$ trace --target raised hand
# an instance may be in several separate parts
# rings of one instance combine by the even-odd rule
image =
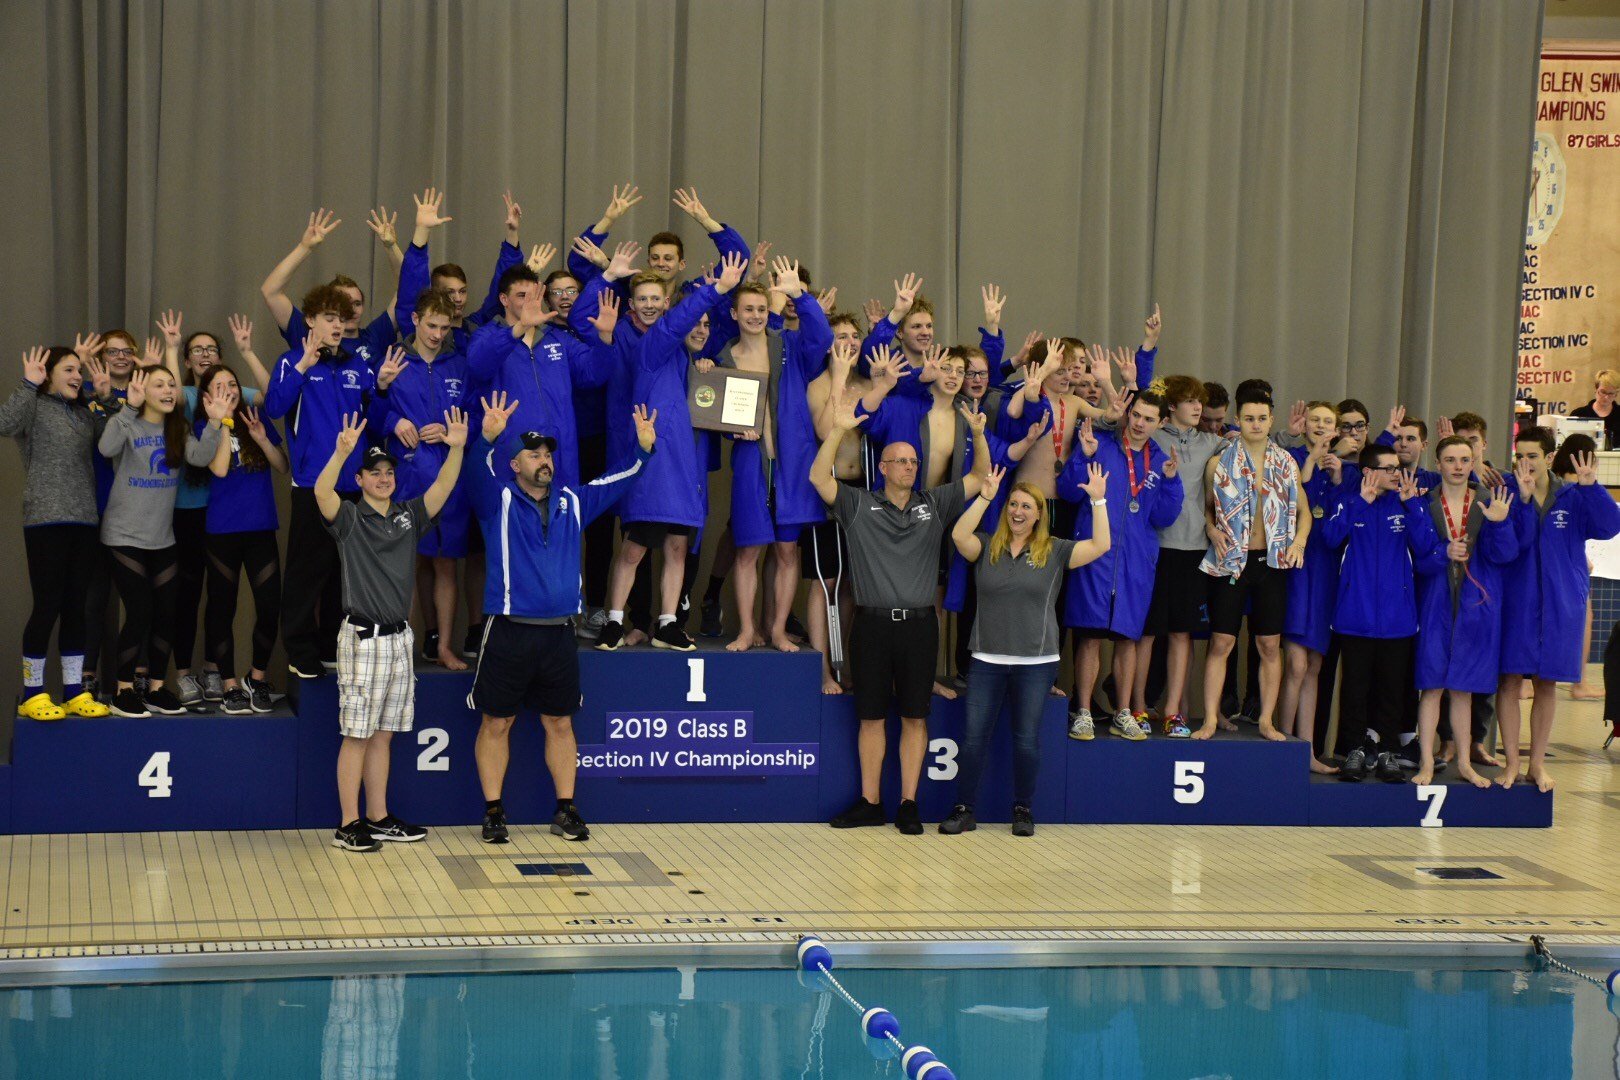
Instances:
[[[1001,484],[1006,474],[1006,469],[992,465],[987,475],[982,482],[979,495],[988,502],[993,501],[999,492]]]
[[[45,386],[48,378],[47,363],[49,352],[47,348],[36,346],[24,352],[23,357],[23,375],[26,380],[37,387]]]
[[[903,318],[905,314],[909,312],[923,283],[923,279],[909,272],[902,279],[894,282],[895,300],[892,311],[899,314]]]
[[[1026,337],[1022,346],[1015,355],[1011,358],[1011,362],[1014,367],[1023,367],[1027,359],[1028,354],[1035,344],[1043,338],[1040,330],[1032,330]]]
[[[1112,384],[1111,366],[1108,351],[1098,344],[1093,342],[1086,350],[1091,372],[1101,385],[1106,387]]]
[[[99,334],[93,332],[87,335],[75,335],[73,350],[83,364],[96,357],[100,352],[104,344],[104,338]]]
[[[306,228],[298,244],[307,250],[311,250],[323,242],[329,234],[341,224],[341,219],[335,218],[335,212],[322,208],[310,214]]]
[[[126,390],[126,404],[133,409],[140,409],[146,400],[146,386],[148,374],[145,370],[137,369],[131,374],[129,383]]]
[[[632,241],[618,243],[611,259],[604,268],[604,275],[610,280],[617,280],[631,276],[635,271],[635,261],[641,250],[640,246]]]
[[[715,286],[717,292],[723,295],[735,287],[742,279],[747,266],[747,259],[739,253],[733,252],[726,255],[720,265],[720,277]]]
[[[311,330],[305,336],[302,356],[295,366],[301,373],[309,371],[318,362],[320,353],[320,345],[315,332]]]
[[[253,325],[246,315],[240,314],[231,314],[228,319],[228,324],[239,352],[247,353],[252,351],[252,335]]]
[[[1572,463],[1576,471],[1577,483],[1582,486],[1591,486],[1597,482],[1597,460],[1594,453],[1588,452],[1572,455]]]
[[[385,247],[392,247],[397,245],[397,211],[390,215],[386,207],[380,206],[370,211],[367,224],[377,237],[378,241]]]
[[[958,410],[964,418],[969,429],[970,437],[983,436],[989,416],[977,407],[978,402],[967,402],[958,406]]]
[[[1172,478],[1176,477],[1179,466],[1179,455],[1175,448],[1171,447],[1162,467],[1162,473],[1166,479]]]
[[[605,344],[612,342],[616,326],[620,316],[621,306],[617,293],[611,289],[604,289],[599,293],[600,302],[597,314],[588,321],[596,329],[599,339]]]
[[[706,209],[699,199],[695,187],[687,189],[677,189],[674,194],[673,203],[705,228],[705,231],[712,232],[711,223],[718,224],[708,213]]]
[[[445,193],[433,187],[428,187],[421,197],[412,195],[416,205],[415,226],[420,229],[433,229],[454,219],[442,213],[442,209]]]
[[[163,339],[159,337],[153,336],[147,338],[142,358],[142,365],[158,365],[162,363],[164,346]]]
[[[607,255],[593,241],[582,235],[575,238],[572,244],[572,251],[600,269],[606,270],[610,261]]]
[[[929,346],[922,356],[919,375],[919,382],[930,383],[937,380],[941,376],[940,366],[946,351],[943,345],[936,343]]]
[[[230,415],[236,403],[233,396],[224,393],[216,394],[211,391],[203,395],[202,403],[205,415],[211,421],[220,421]]]
[[[444,413],[444,432],[442,438],[443,443],[451,447],[464,447],[467,442],[468,433],[466,413],[458,407],[453,407]]]
[[[642,200],[638,187],[629,183],[622,186],[615,184],[609,203],[602,216],[611,225],[624,215],[629,209]]]
[[[242,419],[251,437],[262,444],[268,436],[262,419],[257,408],[247,407],[242,410]]]
[[[1030,425],[1026,433],[1025,441],[1031,445],[1049,430],[1052,422],[1052,417],[1050,411],[1044,411],[1036,422]]]
[[[550,264],[557,254],[557,247],[549,242],[533,245],[526,262],[527,266],[538,275]]]
[[[762,278],[769,267],[768,254],[772,246],[772,241],[762,240],[753,250],[749,271],[750,276],[754,278]]]
[[[843,382],[854,368],[858,355],[858,347],[854,342],[835,342],[830,354],[829,367],[836,381]]]
[[[106,398],[111,391],[111,376],[104,361],[95,356],[91,357],[83,362],[84,371],[91,384],[93,395],[98,398]]]
[[[1531,501],[1535,492],[1534,469],[1528,460],[1520,458],[1516,461],[1514,471],[1518,486],[1520,499],[1527,503]]]
[[[1130,392],[1123,388],[1116,388],[1111,385],[1106,385],[1106,392],[1109,402],[1103,413],[1103,419],[1116,424],[1123,419],[1130,401]]]
[[[867,300],[863,306],[863,311],[869,328],[874,326],[885,317],[886,312],[879,300],[873,298]]]
[[[1049,376],[1060,370],[1065,362],[1065,346],[1060,338],[1049,338],[1046,342],[1046,356],[1037,369],[1037,379],[1042,382]]]
[[[1379,494],[1378,485],[1378,474],[1376,470],[1369,469],[1363,471],[1361,475],[1361,497],[1369,504],[1375,502]]]
[[[510,190],[505,190],[502,197],[505,209],[505,213],[503,222],[509,241],[515,243],[520,234],[520,228],[523,211],[519,203],[514,199]]]
[[[870,377],[874,383],[892,386],[897,383],[900,373],[900,366],[906,363],[902,355],[898,355],[888,344],[882,344],[873,349],[868,358]]]
[[[993,284],[986,284],[981,287],[981,295],[985,328],[993,334],[999,331],[1003,311],[1006,299],[999,287]]]
[[[1122,383],[1127,387],[1135,387],[1137,383],[1137,366],[1134,352],[1123,347],[1116,350],[1114,356],[1115,363],[1119,370]]]
[[[637,404],[633,410],[633,419],[635,424],[638,442],[643,451],[651,451],[656,441],[656,429],[657,409],[649,412],[645,404]]]
[[[1392,435],[1397,434],[1404,421],[1406,414],[1405,407],[1398,405],[1390,409],[1388,423],[1385,429]]]
[[[406,350],[401,346],[396,344],[388,349],[383,362],[379,367],[376,374],[376,385],[378,390],[386,389],[398,376],[404,369],[406,365]]]
[[[799,275],[799,262],[779,256],[774,262],[772,267],[774,280],[772,291],[782,292],[791,299],[795,299],[803,294],[804,288]]]
[[[1162,319],[1159,305],[1155,303],[1153,311],[1146,319],[1144,323],[1144,335],[1142,348],[1147,351],[1153,351],[1157,347],[1162,327]]]
[[[1503,485],[1499,485],[1492,488],[1490,494],[1490,501],[1481,507],[1484,517],[1490,522],[1501,522],[1507,518],[1511,509],[1511,503],[1507,488]]]
[[[1399,471],[1400,482],[1398,492],[1399,497],[1403,502],[1410,499],[1419,497],[1421,493],[1417,486],[1415,469],[1406,469]]]
[[[517,318],[517,325],[521,331],[536,329],[553,320],[557,315],[556,311],[546,306],[543,296],[537,293],[527,299],[521,304]]]
[[[1092,500],[1106,498],[1108,474],[1104,472],[1100,464],[1093,462],[1088,465],[1086,479],[1080,486]]]
[[[817,301],[824,314],[830,316],[836,308],[837,286],[833,286],[817,294]]]
[[[183,314],[171,309],[159,316],[155,323],[168,347],[177,349],[181,346],[183,337],[182,324]]]
[[[1096,455],[1098,448],[1098,441],[1095,435],[1091,419],[1087,416],[1078,427],[1077,439],[1085,456],[1090,457]]]
[[[1288,434],[1295,437],[1303,436],[1307,417],[1306,403],[1302,399],[1295,402],[1290,411],[1287,427]]]
[[[834,427],[843,432],[853,431],[868,419],[868,415],[856,415],[855,406],[858,398],[847,394],[845,398],[836,404],[833,411],[832,419]]]
[[[335,450],[342,452],[345,457],[354,451],[366,426],[366,421],[359,412],[352,414],[344,414],[343,419],[343,426],[337,434],[335,441]]]
[[[1454,427],[1451,418],[1441,415],[1436,422],[1436,429],[1437,439],[1441,439],[1452,437],[1455,433]]]
[[[495,391],[488,397],[480,397],[480,404],[485,411],[481,431],[485,440],[493,445],[504,431],[509,420],[520,404],[516,399],[508,403],[506,391]]]

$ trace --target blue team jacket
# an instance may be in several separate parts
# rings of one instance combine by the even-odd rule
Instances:
[[[414,334],[414,310],[419,297],[432,284],[428,246],[413,244],[407,249],[401,266],[394,315],[394,322],[401,336],[408,338]],[[467,351],[473,331],[492,321],[500,311],[498,282],[506,269],[523,261],[522,252],[515,246],[504,241],[499,250],[489,288],[480,307],[463,318],[463,325],[452,328],[456,350],[463,353]]]
[[[444,414],[452,407],[465,407],[471,383],[466,357],[458,353],[442,354],[430,363],[413,352],[407,358],[406,366],[387,388],[376,393],[385,412],[378,435],[386,433],[386,446],[399,460],[399,489],[394,498],[404,501],[418,496],[432,484],[448,453],[448,447],[443,444],[419,443],[415,450],[407,449],[392,431],[400,419],[408,419],[418,428],[443,421]]]
[[[1094,562],[1068,572],[1068,593],[1062,620],[1065,626],[1111,630],[1132,641],[1140,638],[1154,584],[1159,546],[1158,530],[1168,527],[1179,515],[1184,497],[1180,476],[1164,477],[1165,452],[1149,442],[1152,453],[1149,469],[1144,475],[1140,450],[1135,453],[1138,483],[1143,485],[1136,497],[1140,511],[1130,513],[1130,479],[1124,452],[1114,432],[1097,431],[1098,453],[1088,457],[1078,442],[1055,487],[1060,497],[1072,502],[1090,501],[1081,486],[1091,462],[1099,463],[1107,474],[1107,495],[1111,542],[1110,550]],[[1091,539],[1091,513],[1077,514],[1073,540]]]
[[[1357,491],[1346,490],[1331,514],[1321,525],[1330,547],[1344,546],[1333,626],[1337,633],[1366,637],[1390,639],[1409,637],[1418,632],[1414,576],[1416,560],[1428,555],[1438,541],[1425,503],[1420,497],[1403,504],[1395,492],[1384,492],[1370,505]]]
[[[396,342],[398,335],[391,313],[385,311],[361,329],[356,337],[343,339],[342,347],[373,369],[383,362],[388,348]],[[282,335],[291,350],[301,353],[308,333],[308,326],[301,309],[293,307],[287,327],[282,329]]]
[[[1465,573],[1454,569],[1446,551],[1449,536],[1438,490],[1433,490],[1426,500],[1437,541],[1429,553],[1416,561],[1419,628],[1414,671],[1416,688],[1492,694],[1498,686],[1504,591],[1502,570],[1518,558],[1519,546],[1513,521],[1488,522],[1478,501],[1471,505],[1466,528],[1472,554]]]
[[[1587,539],[1608,539],[1620,532],[1620,509],[1602,486],[1569,484],[1552,477],[1545,507],[1518,498],[1514,485],[1514,507],[1511,517],[1522,556],[1514,573],[1506,574],[1501,657],[1501,672],[1563,682],[1578,682],[1583,672],[1585,658],[1581,654],[1586,602],[1591,587],[1584,546]]]
[[[312,487],[332,454],[345,414],[361,413],[367,420],[367,438],[362,438],[337,479],[336,491],[358,491],[355,477],[365,445],[377,442],[386,421],[386,410],[374,393],[375,379],[372,367],[349,351],[346,345],[335,352],[325,352],[309,372],[299,372],[296,366],[303,356],[302,347],[281,355],[264,398],[264,415],[273,420],[288,417],[286,425],[292,479],[295,486]]]
[[[1324,523],[1336,511],[1338,502],[1347,489],[1335,483],[1325,470],[1318,468],[1303,486],[1313,517],[1303,565],[1289,573],[1284,635],[1290,641],[1323,655],[1330,648],[1334,610],[1336,606],[1341,550],[1328,542]],[[1289,447],[1289,452],[1301,467],[1309,454],[1305,446]]]
[[[636,457],[581,487],[552,484],[548,507],[544,508],[519,487],[509,465],[517,444],[510,428],[498,449],[481,436],[473,448],[473,466],[466,471],[472,505],[486,541],[486,584],[483,610],[486,615],[502,614],[530,618],[561,618],[581,611],[581,538],[583,530],[619,499],[653,454],[637,449]]]
[[[635,368],[643,333],[635,324],[626,303],[614,328],[612,342],[609,347],[608,374],[599,403],[589,395],[577,395],[575,411],[586,410],[602,413],[602,430],[606,436],[606,460],[611,461],[627,459],[636,440],[632,418]],[[598,274],[585,283],[569,314],[570,329],[582,340],[599,343],[597,331],[590,321],[600,311],[601,293],[613,287]]]

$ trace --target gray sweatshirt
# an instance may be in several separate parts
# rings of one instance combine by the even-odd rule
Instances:
[[[1167,424],[1151,434],[1152,440],[1165,450],[1174,448],[1179,458],[1178,474],[1183,484],[1183,506],[1175,522],[1160,532],[1160,546],[1181,551],[1205,551],[1210,545],[1205,529],[1205,475],[1208,459],[1228,445],[1228,440],[1222,436],[1195,429],[1183,429]]]
[[[98,519],[92,458],[93,449],[105,423],[105,417],[52,394],[40,394],[26,379],[0,406],[0,435],[17,438],[25,466],[23,527],[50,524],[96,524]]]
[[[166,465],[167,452],[163,425],[141,419],[138,410],[125,406],[114,412],[99,440],[100,453],[111,461],[116,473],[102,522],[101,539],[106,546],[158,550],[174,545],[173,517],[181,470]],[[205,426],[202,437],[187,436],[185,459],[190,465],[205,466],[215,454],[221,433],[217,426]]]

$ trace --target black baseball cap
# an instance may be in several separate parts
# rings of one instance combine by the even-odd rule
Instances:
[[[384,462],[397,468],[398,463],[397,458],[384,447],[380,446],[372,446],[367,448],[363,455],[358,471],[367,471]]]
[[[520,437],[523,449],[533,451],[544,448],[555,454],[557,450],[557,442],[554,437],[535,431],[526,431]]]

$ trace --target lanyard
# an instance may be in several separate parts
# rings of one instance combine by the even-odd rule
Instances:
[[[1054,456],[1058,463],[1062,463],[1063,434],[1066,427],[1066,402],[1061,395],[1057,395],[1053,401],[1057,414],[1057,421],[1053,428],[1052,437]]]
[[[1473,494],[1472,489],[1466,489],[1461,514],[1461,523],[1460,527],[1453,521],[1447,500],[1442,490],[1440,501],[1447,525],[1448,535],[1452,541],[1465,539],[1467,532],[1470,509],[1472,504]]]
[[[1146,441],[1143,448],[1144,464],[1143,479],[1140,485],[1136,479],[1136,473],[1133,454],[1126,441],[1122,438],[1121,445],[1127,462],[1130,492],[1133,498],[1138,495],[1147,482],[1147,478],[1151,473],[1151,439]]]

